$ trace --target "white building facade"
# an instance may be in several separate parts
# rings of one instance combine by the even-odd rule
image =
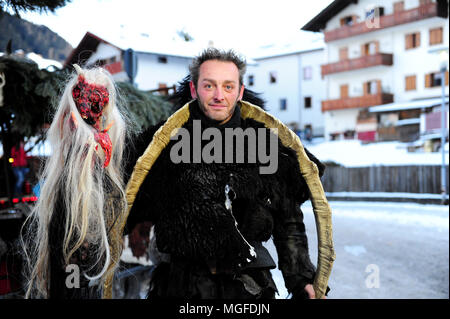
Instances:
[[[125,70],[124,53],[129,47],[135,50],[137,65],[137,72],[133,82],[141,90],[147,91],[160,89],[163,93],[165,88],[171,88],[184,78],[189,72],[189,66],[194,55],[194,48],[187,50],[182,49],[190,44],[182,44],[176,51],[172,48],[163,51],[159,50],[151,51],[141,51],[145,46],[134,47],[131,43],[127,44],[123,44],[119,47],[88,32],[66,62],[66,65],[70,63],[80,63],[88,67],[95,65],[104,66],[113,76],[114,80],[119,81],[131,81]],[[83,52],[89,52],[89,56],[83,56]],[[180,52],[190,52],[183,54]]]
[[[394,1],[386,0],[367,0],[351,1],[340,0],[332,3],[301,29],[311,31],[323,31],[326,45],[324,53],[326,62],[322,66],[322,74],[325,78],[326,96],[322,105],[324,115],[326,139],[355,138],[368,141],[378,140],[383,131],[380,121],[381,111],[374,113],[369,112],[369,107],[406,103],[413,101],[436,98],[442,95],[439,77],[439,57],[433,52],[441,49],[448,50],[449,25],[447,1],[417,0]],[[397,121],[408,119],[408,123],[413,123],[412,118],[416,118],[418,123],[420,115],[401,112],[400,105],[397,114]],[[448,97],[448,73],[447,71],[445,93]]]
[[[324,123],[321,108],[321,103],[325,96],[325,83],[320,74],[320,67],[324,61],[323,48],[307,50],[288,53],[276,54],[255,58],[256,65],[249,65],[244,83],[246,87],[258,93],[262,93],[262,97],[266,102],[266,107],[267,111],[279,119],[285,124],[295,131],[309,131],[312,136],[323,136],[324,132]]]

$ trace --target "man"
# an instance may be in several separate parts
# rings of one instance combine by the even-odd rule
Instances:
[[[273,237],[286,286],[294,298],[315,298],[314,282],[317,271],[309,259],[307,239],[299,205],[308,199],[310,190],[302,175],[299,155],[282,140],[288,130],[260,108],[244,101],[246,95],[260,102],[245,89],[242,81],[246,63],[231,51],[227,52],[209,48],[194,60],[190,68],[190,82],[184,82],[178,94],[178,105],[188,102],[166,121],[148,130],[137,144],[138,160],[128,183],[127,194],[130,210],[125,231],[130,233],[132,243],[139,237],[146,243],[148,236],[148,221],[153,225],[159,263],[153,274],[148,298],[194,298],[249,299],[274,298],[277,289],[270,272],[276,265],[262,243]],[[315,157],[307,152],[310,159],[304,159],[323,174],[324,167]],[[334,253],[331,240],[329,257],[332,263]],[[279,138],[276,134],[277,126],[283,129]],[[186,101],[187,90],[194,101]],[[331,270],[331,264],[327,264],[325,274]]]

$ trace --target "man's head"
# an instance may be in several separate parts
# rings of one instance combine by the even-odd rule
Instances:
[[[208,48],[200,56],[196,57],[190,67],[191,79],[190,87],[192,98],[197,99],[200,107],[204,114],[212,119],[225,123],[230,119],[234,111],[237,102],[242,99],[244,89],[243,78],[247,64],[232,51],[227,52],[212,48]]]

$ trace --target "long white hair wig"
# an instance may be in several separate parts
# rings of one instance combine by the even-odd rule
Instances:
[[[96,248],[95,256],[88,256],[95,261],[91,268],[98,269],[97,273],[87,278],[102,283],[109,272],[113,271],[119,261],[111,260],[111,249],[117,249],[119,243],[110,243],[108,232],[114,223],[126,209],[126,200],[123,182],[122,165],[126,130],[125,117],[118,106],[117,92],[111,76],[107,71],[101,68],[85,69],[75,66],[77,73],[72,76],[66,85],[47,135],[53,152],[44,165],[40,179],[41,186],[39,199],[27,221],[23,243],[27,262],[27,277],[26,298],[48,298],[50,283],[50,255],[49,228],[57,204],[62,207],[65,223],[62,254],[66,266],[75,252],[86,243]],[[101,147],[95,140],[96,130],[83,120],[72,97],[72,89],[77,83],[79,74],[89,83],[101,85],[107,88],[109,95],[109,102],[103,111],[100,121],[100,130],[111,126],[108,132],[112,143],[111,159],[108,167],[103,167],[105,155]]]

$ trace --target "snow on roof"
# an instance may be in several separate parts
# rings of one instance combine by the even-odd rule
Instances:
[[[322,162],[334,162],[346,167],[392,166],[415,165],[441,165],[442,160],[440,152],[427,153],[425,152],[407,152],[408,143],[402,143],[397,141],[393,142],[383,142],[364,144],[357,140],[342,140],[340,141],[330,141],[317,144],[312,144],[304,143],[304,146]],[[448,165],[449,159],[447,150],[446,163]]]
[[[42,56],[33,52],[32,52],[25,54],[26,58],[27,58],[33,61],[38,65],[39,69],[45,69],[53,67],[55,67],[59,69],[62,69],[62,63],[58,61],[50,59],[43,58]],[[0,52],[0,56],[4,56],[4,52]],[[23,50],[19,50],[22,51],[23,54]],[[50,69],[50,71],[54,71],[52,70]]]
[[[275,57],[280,56],[306,52],[325,48],[325,44],[323,40],[323,34],[319,33],[306,32],[302,31],[291,38],[287,41],[276,43],[278,44],[273,43],[262,46],[255,50],[249,54],[256,60]]]
[[[105,39],[107,41],[115,45],[124,50],[131,48],[136,51],[146,53],[151,53],[191,58],[197,55],[204,47],[194,42],[189,41],[189,42],[178,40],[160,40],[156,41],[151,38],[141,34],[130,34],[125,37],[119,37],[111,40]]]
[[[153,37],[143,33],[140,34],[131,32],[128,32],[126,36],[106,35],[97,36],[95,33],[87,32],[93,37],[100,41],[108,43],[122,50],[133,49],[134,51],[144,53],[179,57],[191,59],[200,54],[204,50],[211,46],[220,49],[228,50],[230,48],[211,43],[201,43],[197,41],[185,41],[179,38],[174,38],[170,39]],[[237,53],[242,55],[246,60],[247,64],[254,65],[257,63],[248,55],[235,49]]]
[[[439,105],[442,103],[442,98],[433,98],[431,99],[425,99],[413,101],[398,102],[369,107],[369,112],[386,112],[402,110],[415,109],[427,108]],[[448,104],[449,99],[447,96],[445,99],[445,103]]]
[[[47,59],[44,58],[40,55],[33,52],[29,53],[27,53],[26,56],[28,59],[32,60],[38,64],[39,69],[45,69],[53,67],[54,68],[62,69],[62,64],[59,62],[55,60]]]

